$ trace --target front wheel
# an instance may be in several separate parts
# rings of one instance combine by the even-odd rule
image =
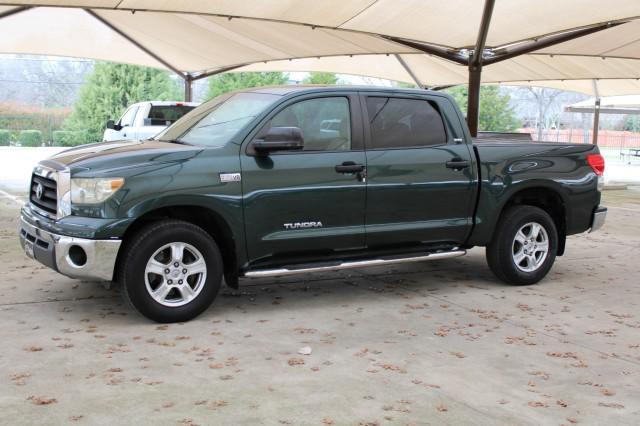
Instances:
[[[210,306],[217,294],[221,284],[223,268],[220,252],[214,240],[202,229],[190,223],[176,220],[163,220],[146,226],[130,238],[131,242],[124,247],[123,264],[119,272],[119,279],[125,300],[146,317],[155,321],[164,323],[188,321],[201,313]]]
[[[504,212],[497,227],[492,241],[486,248],[486,256],[489,267],[498,278],[510,284],[521,285],[534,284],[544,278],[554,263],[557,251],[558,241],[557,229],[553,220],[548,213],[538,207],[522,205],[512,207]]]

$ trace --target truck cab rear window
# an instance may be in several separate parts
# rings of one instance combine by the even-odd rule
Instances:
[[[152,105],[148,117],[149,123],[144,124],[151,125],[166,126],[170,125],[195,108],[194,106],[180,105]]]
[[[367,97],[367,107],[371,133],[370,149],[382,149],[410,147],[417,147],[446,144],[447,138],[443,121],[441,115],[431,103],[425,100],[379,97]]]

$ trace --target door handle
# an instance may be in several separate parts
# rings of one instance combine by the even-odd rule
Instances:
[[[340,165],[335,165],[335,170],[337,173],[341,173],[345,174],[350,173],[360,173],[364,171],[366,167],[362,164],[357,164],[353,162],[345,162]]]
[[[446,167],[452,169],[457,170],[461,170],[465,168],[469,168],[470,162],[461,158],[457,157],[456,157],[446,162]]]

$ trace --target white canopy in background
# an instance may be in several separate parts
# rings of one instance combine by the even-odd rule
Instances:
[[[600,104],[599,108],[601,113],[610,114],[640,114],[640,95],[630,95],[626,96],[620,96],[604,97],[600,99]],[[592,113],[595,112],[597,100],[596,98],[588,99],[587,100],[569,105],[564,108],[566,112]]]
[[[220,72],[235,70],[327,71],[415,82],[422,86],[448,86],[470,82],[469,110],[477,118],[477,91],[481,82],[545,86],[590,93],[597,87],[599,96],[640,93],[640,0],[446,0],[60,0],[37,0],[0,2],[0,52],[83,57],[165,68],[180,74],[187,81],[186,96],[190,97],[190,81]]]
[[[35,0],[19,1],[13,0],[3,4],[18,6],[63,6],[131,12],[154,11],[238,17],[312,25],[323,27],[388,35],[452,47],[475,46],[484,5],[482,0],[241,0]],[[600,0],[498,0],[493,11],[492,23],[487,39],[487,46],[498,46],[597,23],[637,17],[640,13],[640,6],[637,0],[611,0],[606,3]]]
[[[529,54],[485,67],[482,74],[482,83],[499,83],[509,85],[528,85],[549,87],[590,94],[594,94],[593,87],[593,79],[599,79],[598,88],[601,96],[607,96],[640,93],[640,60],[609,58],[603,61],[600,57],[544,55]],[[421,85],[431,87],[466,84],[468,80],[468,72],[467,68],[445,60],[422,54],[402,54],[398,55],[375,55],[345,56],[278,61],[258,63],[239,68],[233,71],[321,71],[360,75],[407,82],[415,82],[411,75],[398,59],[403,60]]]
[[[425,87],[468,83],[467,67],[389,40],[385,37],[396,37],[454,50],[473,47],[477,41],[484,3],[478,0],[322,0],[189,0],[181,1],[159,0],[31,0],[0,3],[0,52],[84,57],[165,68],[195,75],[247,66],[238,70],[327,71],[413,82],[414,78]],[[603,96],[640,92],[640,50],[640,0],[614,0],[604,4],[599,0],[496,0],[485,44],[496,52],[524,42],[568,30],[607,22],[624,24],[484,67],[482,77],[484,83],[535,84],[592,93],[591,79],[608,79],[598,85]],[[31,8],[14,14],[23,7]]]
[[[95,16],[81,9],[53,8],[35,8],[0,19],[0,52],[41,54],[90,58],[164,68],[170,66],[175,70],[192,73],[220,70],[230,67],[267,60],[313,56],[414,51],[408,48],[371,35],[327,29],[314,29],[302,25],[243,19],[228,19],[223,17],[182,14],[139,12],[135,13],[109,10],[91,11]],[[124,36],[134,39],[144,50],[128,40]]]

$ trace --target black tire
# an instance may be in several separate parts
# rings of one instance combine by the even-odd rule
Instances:
[[[509,208],[502,214],[491,243],[486,248],[486,259],[491,270],[498,278],[507,283],[515,285],[528,285],[537,283],[546,276],[555,261],[558,245],[558,237],[555,223],[548,213],[537,207],[525,205],[520,205]],[[530,223],[535,223],[540,225],[546,233],[548,241],[548,249],[546,257],[531,271],[525,271],[520,268],[534,267],[535,263],[531,266],[526,259],[518,266],[515,259],[514,251],[519,252],[518,248],[524,248],[525,246],[514,241],[517,233],[521,228]],[[529,238],[527,245],[532,244]]]
[[[122,259],[118,275],[118,280],[122,287],[122,293],[125,301],[146,317],[152,320],[163,323],[182,322],[195,318],[210,306],[216,297],[221,285],[223,270],[223,264],[219,248],[213,239],[201,228],[188,222],[177,220],[164,220],[148,224],[130,237],[123,248]],[[194,248],[201,254],[206,266],[206,276],[194,276],[198,283],[197,288],[201,288],[192,300],[180,306],[165,306],[152,297],[147,288],[145,272],[148,263],[156,251],[170,243],[187,244]],[[156,280],[156,276],[152,275],[149,281]],[[169,260],[169,267],[173,266]],[[157,275],[161,282],[162,277]],[[185,276],[184,283],[188,282]]]

